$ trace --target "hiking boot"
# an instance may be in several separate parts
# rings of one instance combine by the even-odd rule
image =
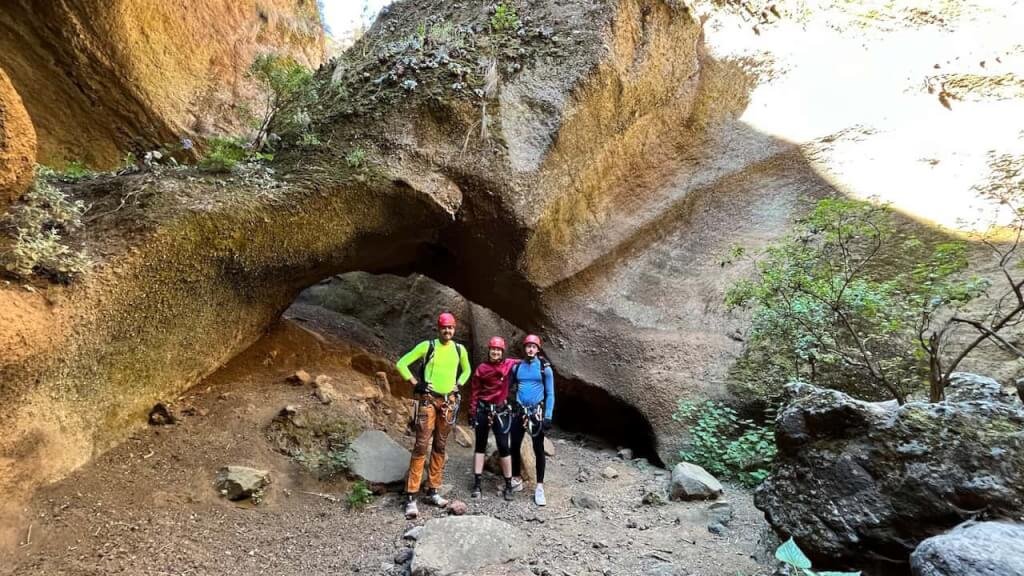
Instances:
[[[535,503],[539,506],[546,506],[546,500],[543,487],[541,486],[537,486],[535,492]]]
[[[480,484],[474,484],[471,491],[471,498],[476,499],[481,498],[482,494],[482,490]]]
[[[514,498],[514,494],[513,490],[510,486],[506,486],[502,491],[502,495],[505,501],[512,501]]]
[[[428,495],[427,500],[432,504],[438,507],[445,507],[448,505],[449,501],[436,492],[433,492]]]
[[[519,492],[523,491],[524,487],[524,483],[522,479],[513,478],[511,484],[511,490],[514,492]]]
[[[410,497],[407,502],[405,508],[405,517],[410,520],[418,517],[418,509],[417,504],[415,498]]]

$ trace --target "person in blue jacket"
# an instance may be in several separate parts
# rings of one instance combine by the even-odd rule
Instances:
[[[550,429],[554,403],[554,384],[553,373],[550,363],[540,355],[541,341],[539,337],[531,334],[524,337],[525,358],[513,368],[511,385],[515,388],[518,415],[513,419],[511,432],[512,480],[512,491],[523,491],[521,447],[522,442],[527,434],[531,436],[536,462],[536,486],[534,499],[537,506],[546,506],[543,483],[545,470],[544,431]]]

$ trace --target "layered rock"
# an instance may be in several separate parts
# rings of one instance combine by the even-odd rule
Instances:
[[[1020,114],[985,115],[985,103],[958,103],[950,116],[917,78],[933,72],[931,57],[953,59],[962,36],[987,23],[1015,21],[1000,11],[921,24],[929,62],[904,58],[880,29],[866,31],[877,43],[834,31],[854,28],[830,21],[790,22],[756,36],[727,10],[705,12],[707,25],[681,3],[654,0],[542,1],[521,5],[522,31],[493,32],[487,2],[451,3],[434,0],[398,3],[351,52],[317,77],[321,95],[312,125],[319,146],[294,144],[276,159],[277,177],[216,180],[187,173],[97,180],[68,190],[94,206],[82,239],[100,264],[85,282],[47,295],[0,289],[0,341],[10,352],[0,357],[0,484],[11,478],[41,481],[59,476],[118,439],[155,401],[188,387],[253,341],[302,289],[345,271],[426,273],[522,328],[542,334],[559,374],[559,417],[602,423],[592,414],[630,414],[626,431],[648,440],[664,461],[674,459],[684,431],[671,417],[679,398],[716,395],[739,343],[728,337],[743,324],[724,310],[721,293],[744,269],[721,270],[718,259],[737,243],[753,249],[779,236],[806,201],[840,191],[867,196],[889,190],[928,190],[926,209],[988,175],[983,170],[965,171],[963,159],[986,153],[972,131],[1018,143]],[[147,112],[137,91],[120,85],[117,75],[89,74],[106,82],[88,93],[110,94],[110,105],[152,133],[175,134]],[[89,115],[62,79],[45,104],[85,119],[96,142],[109,141],[110,114]],[[888,71],[871,86],[844,73],[836,60]],[[933,141],[957,127],[971,130],[936,149],[918,150],[910,142]],[[85,44],[113,19],[76,19]],[[69,3],[61,3],[27,22],[60,22]],[[44,34],[35,33],[4,54],[35,50]],[[904,187],[867,179],[882,172],[915,183]],[[105,53],[74,69],[110,69]],[[12,29],[14,10],[28,11],[22,1],[5,10],[2,26]],[[885,159],[884,170],[856,166],[859,158]],[[24,65],[10,76],[16,85],[30,74]],[[1000,110],[1016,110],[1017,101],[1002,99]],[[837,106],[839,100],[880,106]],[[433,16],[427,35],[416,33]],[[497,54],[495,66],[479,64]]]
[[[776,438],[780,452],[772,473],[757,491],[755,503],[778,532],[791,537],[812,557],[828,562],[852,565],[869,561],[903,564],[920,541],[944,532],[963,521],[982,514],[1019,516],[1024,509],[1024,406],[1002,401],[1001,390],[985,386],[987,379],[959,377],[958,394],[972,399],[931,404],[913,402],[898,407],[895,402],[872,403],[855,400],[840,392],[799,384],[789,388],[796,398],[777,418]],[[971,382],[980,385],[971,393],[966,388]]]
[[[100,169],[118,165],[128,151],[148,150],[189,136],[246,131],[243,108],[259,108],[258,94],[245,75],[255,55],[269,50],[288,54],[314,68],[324,59],[324,39],[315,2],[296,2],[292,0],[221,0],[148,2],[84,0],[39,3],[28,0],[16,0],[0,6],[0,51],[5,55],[2,64],[25,103],[39,137],[39,161],[57,166],[75,160]]]
[[[36,154],[36,135],[30,119],[19,95],[2,68],[0,68],[0,213],[6,212],[6,207],[20,196],[28,187],[32,180]]]

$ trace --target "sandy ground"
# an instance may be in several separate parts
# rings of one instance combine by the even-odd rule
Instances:
[[[62,481],[39,491],[25,508],[19,547],[4,553],[0,574],[152,574],[156,575],[239,574],[403,574],[391,560],[406,544],[401,535],[411,527],[446,513],[423,504],[421,518],[412,523],[403,519],[399,494],[386,493],[362,510],[351,510],[342,502],[349,483],[344,479],[322,482],[290,458],[274,451],[263,433],[271,419],[286,403],[307,408],[316,402],[308,387],[287,385],[283,378],[300,366],[313,374],[330,373],[342,390],[359,387],[372,380],[351,367],[355,356],[367,360],[360,350],[299,328],[295,322],[283,321],[269,335],[175,404],[192,412],[176,425],[147,427]],[[532,553],[519,561],[520,567],[538,574],[571,575],[597,574],[748,575],[766,571],[753,557],[763,557],[765,522],[745,491],[729,488],[725,497],[734,505],[735,517],[725,535],[713,535],[706,529],[705,503],[641,504],[643,488],[664,481],[667,473],[640,460],[623,461],[602,441],[555,429],[556,456],[549,458],[547,485],[548,507],[537,508],[528,489],[509,504],[497,496],[498,479],[487,475],[489,489],[481,500],[469,500],[472,451],[451,440],[446,480],[449,496],[469,503],[469,514],[488,514],[522,528],[532,542]],[[260,506],[232,503],[220,497],[212,483],[218,468],[231,463],[271,470],[273,482]],[[374,427],[388,431],[407,447],[413,439],[403,433],[403,399],[392,397],[366,404]],[[582,492],[596,497],[602,510],[574,508],[571,497]],[[606,480],[600,472],[611,465],[620,475]],[[339,503],[316,494],[341,496]]]

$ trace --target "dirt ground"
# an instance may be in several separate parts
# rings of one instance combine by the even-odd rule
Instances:
[[[339,341],[305,330],[299,323],[285,320],[254,346],[174,403],[185,415],[177,425],[147,427],[60,482],[41,489],[25,507],[18,547],[3,554],[0,575],[133,574],[173,575],[256,574],[403,574],[391,560],[406,544],[401,535],[410,528],[446,513],[423,504],[419,520],[408,523],[401,513],[401,497],[395,492],[382,494],[363,510],[350,510],[343,501],[349,483],[344,479],[322,482],[294,460],[273,450],[264,433],[269,422],[285,404],[307,409],[317,403],[309,387],[286,384],[285,377],[300,366],[312,374],[331,374],[342,396],[354,395],[371,383],[378,359]],[[623,461],[602,441],[555,429],[553,436],[556,455],[548,459],[547,508],[535,507],[530,488],[508,504],[497,495],[498,478],[488,476],[484,499],[469,500],[472,450],[450,440],[446,478],[448,495],[469,503],[469,514],[488,514],[522,528],[532,541],[534,552],[520,560],[521,568],[556,576],[593,574],[750,575],[767,570],[756,559],[764,557],[766,525],[747,492],[728,487],[724,498],[733,504],[736,515],[724,535],[712,535],[706,527],[705,503],[641,504],[643,488],[665,480],[667,473],[640,460]],[[272,483],[260,505],[238,504],[222,499],[212,485],[217,469],[230,463],[271,470]],[[412,438],[404,433],[405,399],[354,401],[376,429],[384,429],[409,448]],[[602,510],[574,508],[570,498],[583,492],[596,498]],[[608,480],[600,472],[611,465],[620,475]]]

